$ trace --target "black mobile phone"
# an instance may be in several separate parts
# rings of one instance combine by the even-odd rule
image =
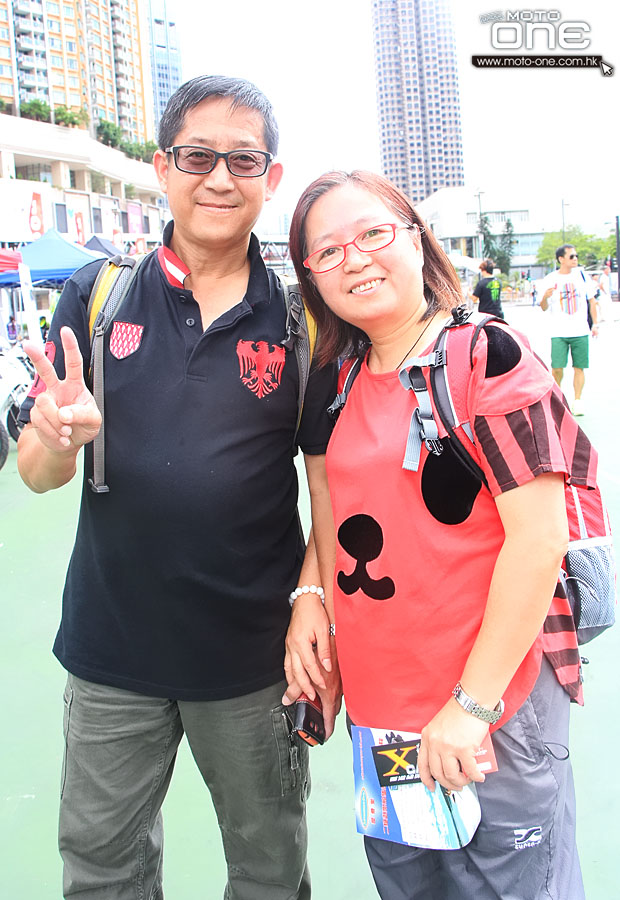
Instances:
[[[301,694],[295,704],[292,722],[292,733],[298,734],[300,738],[310,745],[314,746],[325,742],[325,729],[321,701],[318,693],[313,701],[305,694]]]

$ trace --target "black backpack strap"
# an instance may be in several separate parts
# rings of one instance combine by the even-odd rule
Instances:
[[[311,365],[317,338],[317,326],[303,300],[299,284],[288,284],[279,278],[284,295],[285,305],[287,313],[285,339],[280,343],[287,350],[294,349],[298,365],[299,380],[298,401],[298,412],[295,433],[295,440],[300,425],[303,409],[305,394],[309,378]]]
[[[336,397],[332,403],[328,408],[327,411],[332,420],[336,421],[341,411],[345,405],[352,386],[361,368],[362,361],[362,357],[356,357],[346,375],[342,390]]]
[[[433,398],[438,415],[450,439],[451,445],[462,464],[477,480],[488,486],[483,470],[477,464],[456,431],[460,424],[473,442],[473,433],[469,424],[459,422],[452,401],[447,374],[448,353],[446,346],[448,331],[465,324],[472,324],[473,312],[467,313],[462,306],[452,311],[453,319],[440,334],[436,346],[442,353],[441,365],[430,369],[430,382]],[[505,321],[497,316],[489,314],[481,317],[475,324],[471,339],[469,352],[470,368],[473,369],[473,354],[481,330],[490,322],[497,322],[506,325]]]
[[[145,256],[120,256],[112,258],[103,266],[92,288],[88,308],[90,317],[95,306],[100,306],[91,329],[91,346],[90,375],[93,395],[102,417],[101,427],[93,442],[93,477],[88,479],[90,487],[96,493],[106,493],[110,490],[105,481],[105,401],[104,378],[104,335],[115,318],[137,274],[139,267]],[[108,295],[102,297],[101,292]]]

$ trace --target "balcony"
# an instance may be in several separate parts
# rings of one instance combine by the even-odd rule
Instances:
[[[29,17],[25,17],[21,15],[16,15],[14,18],[14,23],[16,34],[32,34],[33,30],[33,20]]]
[[[13,8],[15,13],[27,16],[31,15],[32,9],[29,0],[15,0]]]

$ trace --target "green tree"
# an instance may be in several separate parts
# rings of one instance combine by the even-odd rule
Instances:
[[[154,154],[158,148],[158,143],[151,141],[147,141],[145,145],[145,154],[143,157],[144,161],[151,164]]]
[[[102,143],[115,148],[119,147],[122,141],[122,132],[119,126],[108,120],[100,120],[97,126],[97,139]]]
[[[546,233],[537,254],[537,262],[552,270],[556,265],[555,250],[565,244],[573,245],[579,255],[580,265],[587,267],[595,266],[603,262],[608,255],[608,248],[614,239],[613,235],[606,239],[587,234],[578,226],[570,226],[564,230],[564,234],[560,231]]]
[[[49,105],[44,101],[35,98],[35,99],[24,102],[20,104],[20,116],[26,118],[33,119],[39,121],[50,122],[51,115]]]
[[[509,274],[515,241],[514,236],[514,228],[510,219],[506,219],[504,230],[500,237],[494,260],[502,272],[507,275]]]
[[[69,127],[78,125],[78,118],[77,114],[65,106],[63,105],[54,108],[54,115],[55,123],[64,126]]]
[[[497,252],[497,246],[494,238],[492,234],[489,220],[486,215],[482,215],[479,220],[479,232],[483,238],[482,255],[486,258],[491,258],[495,260]]]

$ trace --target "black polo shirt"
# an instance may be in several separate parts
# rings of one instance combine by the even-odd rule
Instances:
[[[85,477],[77,536],[66,579],[61,623],[53,650],[64,667],[81,678],[155,696],[183,699],[219,699],[240,695],[274,684],[283,677],[284,638],[290,614],[288,595],[296,585],[304,548],[297,515],[298,485],[294,460],[299,376],[295,354],[279,346],[285,334],[285,306],[277,277],[264,266],[256,237],[252,236],[249,251],[251,270],[246,296],[202,332],[199,306],[182,282],[189,271],[167,246],[146,258],[115,322],[106,335],[105,362],[106,479],[111,492],[96,496],[85,482],[92,472],[92,445],[85,448]],[[60,377],[65,377],[59,330],[65,324],[74,329],[85,361],[90,357],[87,311],[89,292],[101,264],[98,260],[77,271],[66,284],[51,325],[48,348]],[[332,426],[325,410],[335,394],[335,370],[330,367],[311,372],[297,442],[305,454],[324,454]],[[28,401],[21,414],[28,419]]]

